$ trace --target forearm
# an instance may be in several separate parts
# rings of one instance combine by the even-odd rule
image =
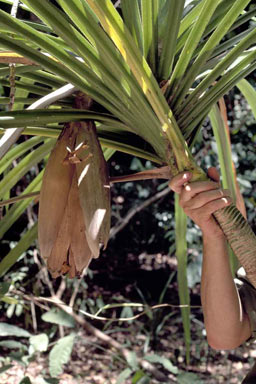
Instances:
[[[215,168],[209,168],[208,171],[209,180],[193,182],[189,182],[192,176],[190,172],[184,172],[174,177],[169,184],[171,189],[178,193],[180,197],[179,202],[184,211],[202,230],[203,234],[204,250],[201,293],[205,324],[206,328],[208,341],[211,346],[216,349],[232,349],[238,346],[251,336],[251,331],[248,317],[243,311],[241,307],[239,297],[234,283],[229,264],[228,250],[223,233],[212,215],[215,212],[231,204],[232,202],[230,191],[221,188],[218,172]]]
[[[209,343],[213,348],[220,349],[232,349],[236,347],[246,340],[250,335],[250,326],[247,316],[243,313],[236,287],[234,283],[229,264],[228,250],[224,236],[217,236],[215,239],[211,236],[203,235],[203,242],[204,252],[202,273],[201,296],[205,324]]]

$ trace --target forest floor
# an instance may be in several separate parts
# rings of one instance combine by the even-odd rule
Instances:
[[[185,344],[180,309],[176,306],[178,303],[177,284],[174,279],[168,286],[163,302],[173,304],[173,308],[160,308],[140,317],[136,321],[122,322],[107,322],[103,324],[98,320],[89,321],[96,327],[100,329],[131,351],[135,352],[138,359],[142,359],[146,355],[155,354],[169,360],[178,370],[178,374],[167,371],[162,365],[154,363],[154,367],[166,375],[166,384],[176,383],[181,384],[198,384],[202,383],[213,384],[240,384],[242,379],[253,364],[256,357],[256,344],[248,342],[235,350],[229,351],[214,351],[207,344],[200,305],[200,287],[198,283],[191,291],[191,333],[190,362],[186,365]],[[134,269],[132,256],[128,264],[119,270],[118,281],[112,276],[113,271],[107,270],[104,260],[101,264],[102,271],[97,264],[97,272],[89,283],[88,295],[95,300],[95,292],[99,292],[104,303],[113,303],[113,291],[115,296],[130,302],[144,301],[151,306],[159,303],[159,295],[164,287],[157,288],[158,283],[166,282],[166,278],[175,267],[173,259],[158,260],[158,266],[141,263],[140,269]],[[129,366],[121,354],[103,343],[93,335],[88,334],[84,329],[78,326],[76,341],[69,364],[65,365],[64,373],[59,376],[58,384],[116,384],[118,376]],[[49,377],[48,354],[41,353],[25,367],[14,361],[11,361],[12,367],[0,375],[0,384],[19,384],[23,377],[29,377],[32,384],[40,384],[55,383],[51,381],[46,381],[42,378]],[[120,317],[121,312],[117,310],[104,312],[103,316]],[[152,375],[149,383],[153,384],[161,382]],[[136,281],[136,292],[140,292],[141,298],[136,297],[134,289],[134,281]],[[134,384],[130,378],[122,382],[128,384]],[[8,351],[4,350],[2,356],[8,357]],[[136,307],[130,315],[138,313]],[[157,260],[158,255],[154,255],[151,260]],[[150,254],[145,259],[150,260]],[[119,283],[123,280],[123,285]],[[129,276],[133,277],[130,281]],[[70,331],[66,330],[66,334]]]
[[[256,355],[256,347],[252,345],[245,345],[233,351],[225,352],[224,351],[216,352],[208,349],[204,340],[205,347],[200,346],[199,354],[201,358],[195,354],[196,344],[193,344],[191,350],[191,363],[187,366],[181,357],[177,359],[177,365],[178,369],[191,374],[185,381],[177,379],[175,375],[171,374],[164,370],[167,378],[166,384],[177,383],[183,383],[192,384],[197,383],[217,384],[221,383],[234,384],[240,384],[242,379],[251,366]],[[59,384],[115,384],[120,373],[126,366],[124,362],[118,362],[113,351],[106,348],[102,350],[96,347],[98,345],[102,347],[96,338],[85,334],[84,332],[79,332],[79,339],[76,343],[70,363],[66,365],[64,373],[59,376]],[[30,363],[26,368],[14,362],[13,367],[0,376],[0,384],[19,384],[22,378],[26,376],[30,378],[32,384],[46,384],[42,377],[49,377],[48,364],[48,357],[39,356],[36,360]],[[172,361],[176,350],[182,348],[182,335],[175,333],[175,337],[168,336],[160,342],[157,353],[169,357]],[[116,333],[111,335],[122,343],[130,334]],[[134,340],[130,340],[134,350],[141,354],[138,338],[135,344]],[[159,383],[154,378],[149,383]],[[128,384],[132,383],[128,380],[124,382]],[[173,333],[173,328],[169,330]],[[162,366],[157,366],[160,370]]]

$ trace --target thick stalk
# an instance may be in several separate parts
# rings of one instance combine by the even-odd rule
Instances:
[[[241,264],[245,270],[248,278],[256,289],[256,237],[246,220],[234,204],[233,204],[214,213],[214,217],[222,229],[222,230],[225,235],[230,246]],[[197,173],[200,168],[196,168],[196,172],[191,181],[196,180],[206,180],[207,176],[202,172],[200,175]],[[189,150],[185,154],[188,155],[189,160],[192,156]],[[191,162],[192,167],[195,165],[195,161]],[[184,153],[180,152],[181,157],[184,156]],[[182,169],[178,170],[182,172]]]
[[[233,203],[231,205],[215,212],[214,216],[216,220],[221,227],[230,245],[237,257],[239,261],[246,271],[246,275],[256,289],[256,238],[251,228],[240,212]]]

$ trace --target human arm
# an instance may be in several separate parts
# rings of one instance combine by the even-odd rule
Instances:
[[[237,347],[250,337],[251,333],[249,318],[242,308],[237,290],[230,270],[228,252],[225,237],[212,215],[215,211],[228,205],[232,202],[229,191],[220,188],[219,180],[219,176],[215,168],[209,168],[208,173],[211,180],[207,181],[195,182],[189,183],[190,175],[186,178],[183,176],[187,173],[182,173],[173,178],[170,183],[170,188],[179,194],[180,198],[180,205],[188,216],[201,228],[203,236],[203,259],[201,289],[201,299],[208,342],[212,348],[219,349],[232,349]]]

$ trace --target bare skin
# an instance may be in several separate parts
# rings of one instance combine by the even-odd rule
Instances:
[[[242,308],[237,290],[233,280],[229,264],[228,251],[224,234],[216,222],[212,214],[217,210],[228,205],[232,202],[229,191],[220,188],[219,175],[216,168],[209,168],[208,175],[211,180],[200,182],[189,182],[192,175],[187,172],[181,173],[173,178],[169,185],[172,190],[179,194],[180,198],[180,205],[188,216],[201,228],[203,237],[203,259],[201,289],[201,299],[208,342],[211,347],[215,349],[233,349],[239,346],[251,336],[251,332],[249,318]]]

